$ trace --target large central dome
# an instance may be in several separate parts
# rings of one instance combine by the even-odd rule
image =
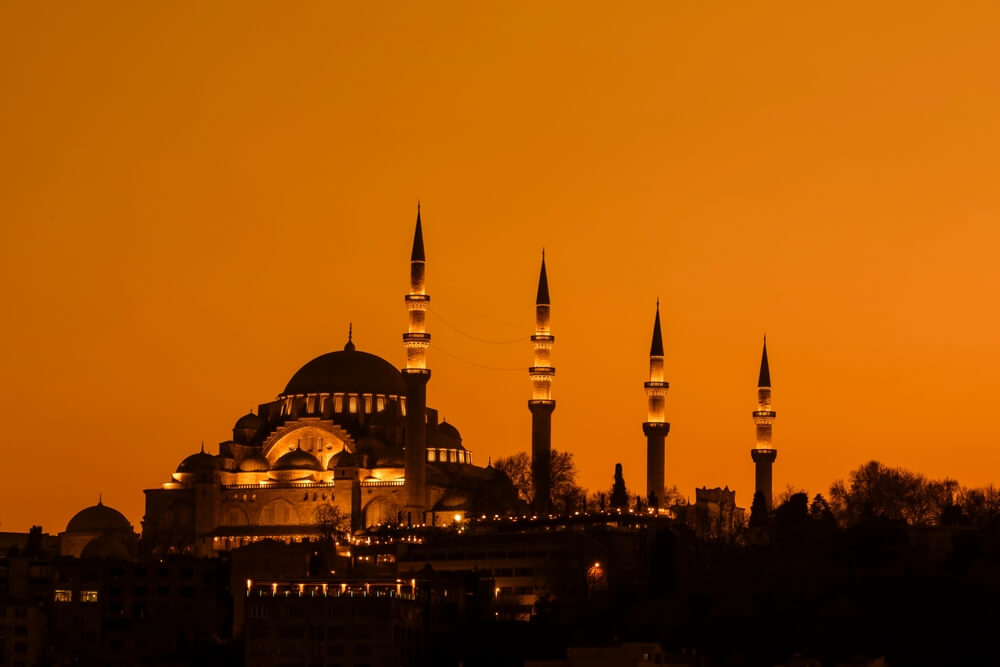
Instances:
[[[363,393],[405,396],[406,388],[400,371],[387,361],[375,355],[355,350],[353,343],[348,343],[344,350],[324,354],[310,361],[297,371],[287,384],[283,394],[288,395],[318,393]]]

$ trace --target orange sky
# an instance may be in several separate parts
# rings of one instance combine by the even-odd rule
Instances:
[[[239,416],[277,394],[300,365],[343,344],[351,320],[359,348],[402,364],[408,254],[417,197],[422,199],[432,301],[429,403],[458,426],[478,462],[529,448],[529,344],[489,345],[458,335],[441,318],[478,337],[506,340],[530,335],[540,247],[547,247],[556,345],[554,447],[574,451],[585,487],[607,487],[618,461],[633,492],[644,488],[644,382],[655,298],[662,298],[669,393],[666,479],[692,496],[695,485],[729,485],[747,507],[752,488],[753,405],[761,335],[767,331],[777,411],[775,490],[791,483],[815,493],[870,458],[975,485],[1000,480],[994,403],[1000,395],[997,298],[1000,293],[1000,8],[995,2],[924,2],[834,3],[512,3],[1,3],[0,19],[0,258],[5,314],[0,332],[0,400],[7,410],[1,437],[0,530],[25,530],[35,522],[56,533],[77,510],[103,497],[140,525],[144,489],[159,485],[203,439],[213,453]]]

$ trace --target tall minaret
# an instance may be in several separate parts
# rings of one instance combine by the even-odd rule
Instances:
[[[543,249],[536,301],[536,329],[531,338],[534,351],[534,364],[529,370],[532,387],[532,397],[528,404],[532,417],[532,477],[535,495],[534,500],[534,512],[543,516],[550,512],[549,500],[551,485],[551,415],[555,408],[555,402],[551,397],[551,385],[555,372],[550,357],[554,339],[550,329],[550,302],[544,253]]]
[[[402,335],[406,352],[406,367],[402,372],[407,391],[406,402],[405,461],[406,511],[405,520],[411,524],[422,524],[427,501],[426,492],[426,387],[431,371],[426,368],[426,352],[431,337],[425,330],[426,312],[430,298],[425,292],[425,258],[421,224],[420,207],[419,203],[410,265],[410,291],[405,298],[408,314],[408,332]]]
[[[644,384],[647,395],[648,407],[647,421],[643,423],[643,429],[647,442],[647,498],[651,507],[660,507],[664,499],[665,439],[670,429],[670,424],[665,421],[665,399],[670,384],[664,380],[664,350],[662,340],[659,307],[659,299],[657,302],[650,351],[650,363],[649,380]]]
[[[777,452],[772,443],[772,427],[776,414],[771,408],[771,384],[767,353],[765,335],[758,384],[758,403],[757,408],[753,413],[753,417],[756,427],[756,445],[751,451],[751,458],[755,463],[755,491],[763,494],[769,511],[772,507],[772,464],[776,460]]]

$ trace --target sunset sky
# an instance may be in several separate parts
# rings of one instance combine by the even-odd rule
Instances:
[[[202,441],[213,454],[238,417],[275,396],[305,361],[343,346],[351,321],[358,347],[402,366],[409,250],[418,197],[422,203],[431,312],[428,403],[458,427],[477,462],[530,449],[529,380],[534,296],[541,250],[546,247],[555,337],[553,447],[574,452],[585,488],[608,488],[618,461],[633,494],[644,490],[647,357],[656,298],[661,298],[669,392],[666,481],[692,497],[695,486],[729,486],[745,508],[752,496],[755,388],[762,336],[767,332],[774,391],[777,494],[788,483],[814,494],[870,458],[973,486],[1000,481],[1000,314],[1000,5],[994,2],[771,3],[403,2],[0,3],[0,263],[4,314],[0,328],[0,400],[7,410],[0,438],[0,529],[61,531],[72,514],[102,497],[140,528],[146,488],[158,487]]]

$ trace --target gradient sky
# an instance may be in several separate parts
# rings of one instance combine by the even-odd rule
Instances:
[[[776,492],[789,483],[816,494],[869,458],[974,485],[1000,481],[995,401],[1000,397],[997,297],[1000,293],[1000,5],[994,2],[686,3],[497,2],[349,3],[56,3],[0,2],[0,262],[4,315],[0,333],[0,400],[7,410],[0,441],[0,529],[61,531],[72,514],[102,497],[140,527],[144,488],[156,487],[203,441],[213,453],[241,414],[275,396],[302,363],[343,345],[350,320],[358,347],[402,365],[409,250],[417,198],[423,202],[429,292],[432,296],[429,404],[458,426],[477,461],[530,449],[527,370],[540,248],[547,248],[556,348],[554,447],[574,451],[584,487],[609,487],[618,461],[633,493],[645,487],[644,382],[655,299],[661,297],[669,382],[666,480],[692,497],[694,486],[729,485],[746,508],[751,500],[754,390],[762,335],[767,332],[776,407]],[[518,344],[486,344],[462,335],[445,322],[473,336]]]

